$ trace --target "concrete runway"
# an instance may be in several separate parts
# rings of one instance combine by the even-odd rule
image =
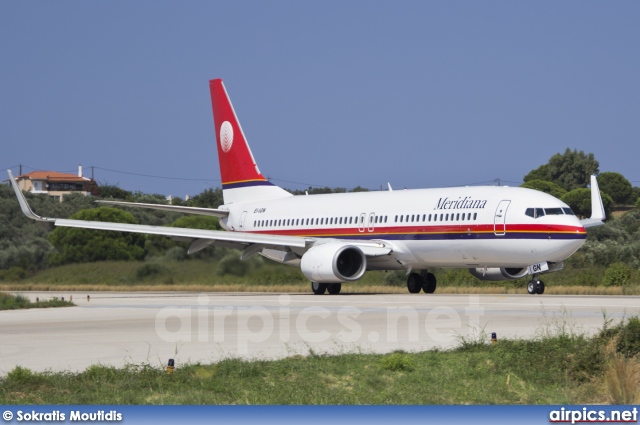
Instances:
[[[640,297],[588,296],[388,294],[321,296],[301,294],[245,293],[91,293],[89,302],[86,293],[50,293],[22,292],[33,300],[72,295],[77,307],[0,311],[0,374],[5,374],[18,365],[37,371],[83,370],[91,364],[122,366],[129,363],[140,364],[165,365],[169,358],[175,358],[177,367],[187,362],[213,362],[226,357],[268,359],[317,353],[416,351],[434,348],[451,348],[459,345],[461,338],[489,340],[490,333],[496,331],[498,338],[530,338],[545,332],[557,332],[559,328],[591,334],[601,329],[605,317],[618,321],[624,316],[640,315]]]

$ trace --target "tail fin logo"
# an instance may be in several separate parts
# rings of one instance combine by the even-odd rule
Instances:
[[[220,141],[223,152],[228,153],[232,147],[234,135],[233,128],[229,121],[224,121],[220,128]]]

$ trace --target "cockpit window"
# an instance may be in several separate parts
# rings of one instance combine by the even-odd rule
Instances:
[[[562,208],[545,208],[545,213],[548,215],[563,215],[564,213]]]
[[[535,218],[543,217],[545,214],[545,209],[541,208],[527,208],[525,212],[525,215]],[[561,212],[558,214],[562,214],[562,210]]]
[[[572,212],[571,208],[563,208],[564,213],[567,215],[575,215],[573,211]]]

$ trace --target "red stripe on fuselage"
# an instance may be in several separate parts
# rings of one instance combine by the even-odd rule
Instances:
[[[433,226],[375,226],[374,230],[370,232],[368,226],[361,231],[354,227],[342,228],[311,228],[256,230],[251,231],[251,233],[309,237],[336,237],[359,236],[367,235],[381,237],[385,235],[428,234],[474,234],[495,233],[494,224],[477,224],[475,225],[455,225]],[[507,224],[506,233],[564,234],[575,234],[586,235],[584,227],[561,225],[540,225],[518,224]]]

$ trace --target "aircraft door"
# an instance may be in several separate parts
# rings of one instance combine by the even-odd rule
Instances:
[[[245,231],[244,226],[245,221],[247,213],[247,211],[243,211],[240,218],[239,227],[239,231]]]
[[[504,236],[506,232],[506,216],[507,210],[510,204],[510,200],[501,200],[495,212],[494,219],[494,231],[495,235],[500,236]]]
[[[364,232],[365,230],[365,225],[366,213],[361,213],[358,220],[358,228],[359,232]]]

